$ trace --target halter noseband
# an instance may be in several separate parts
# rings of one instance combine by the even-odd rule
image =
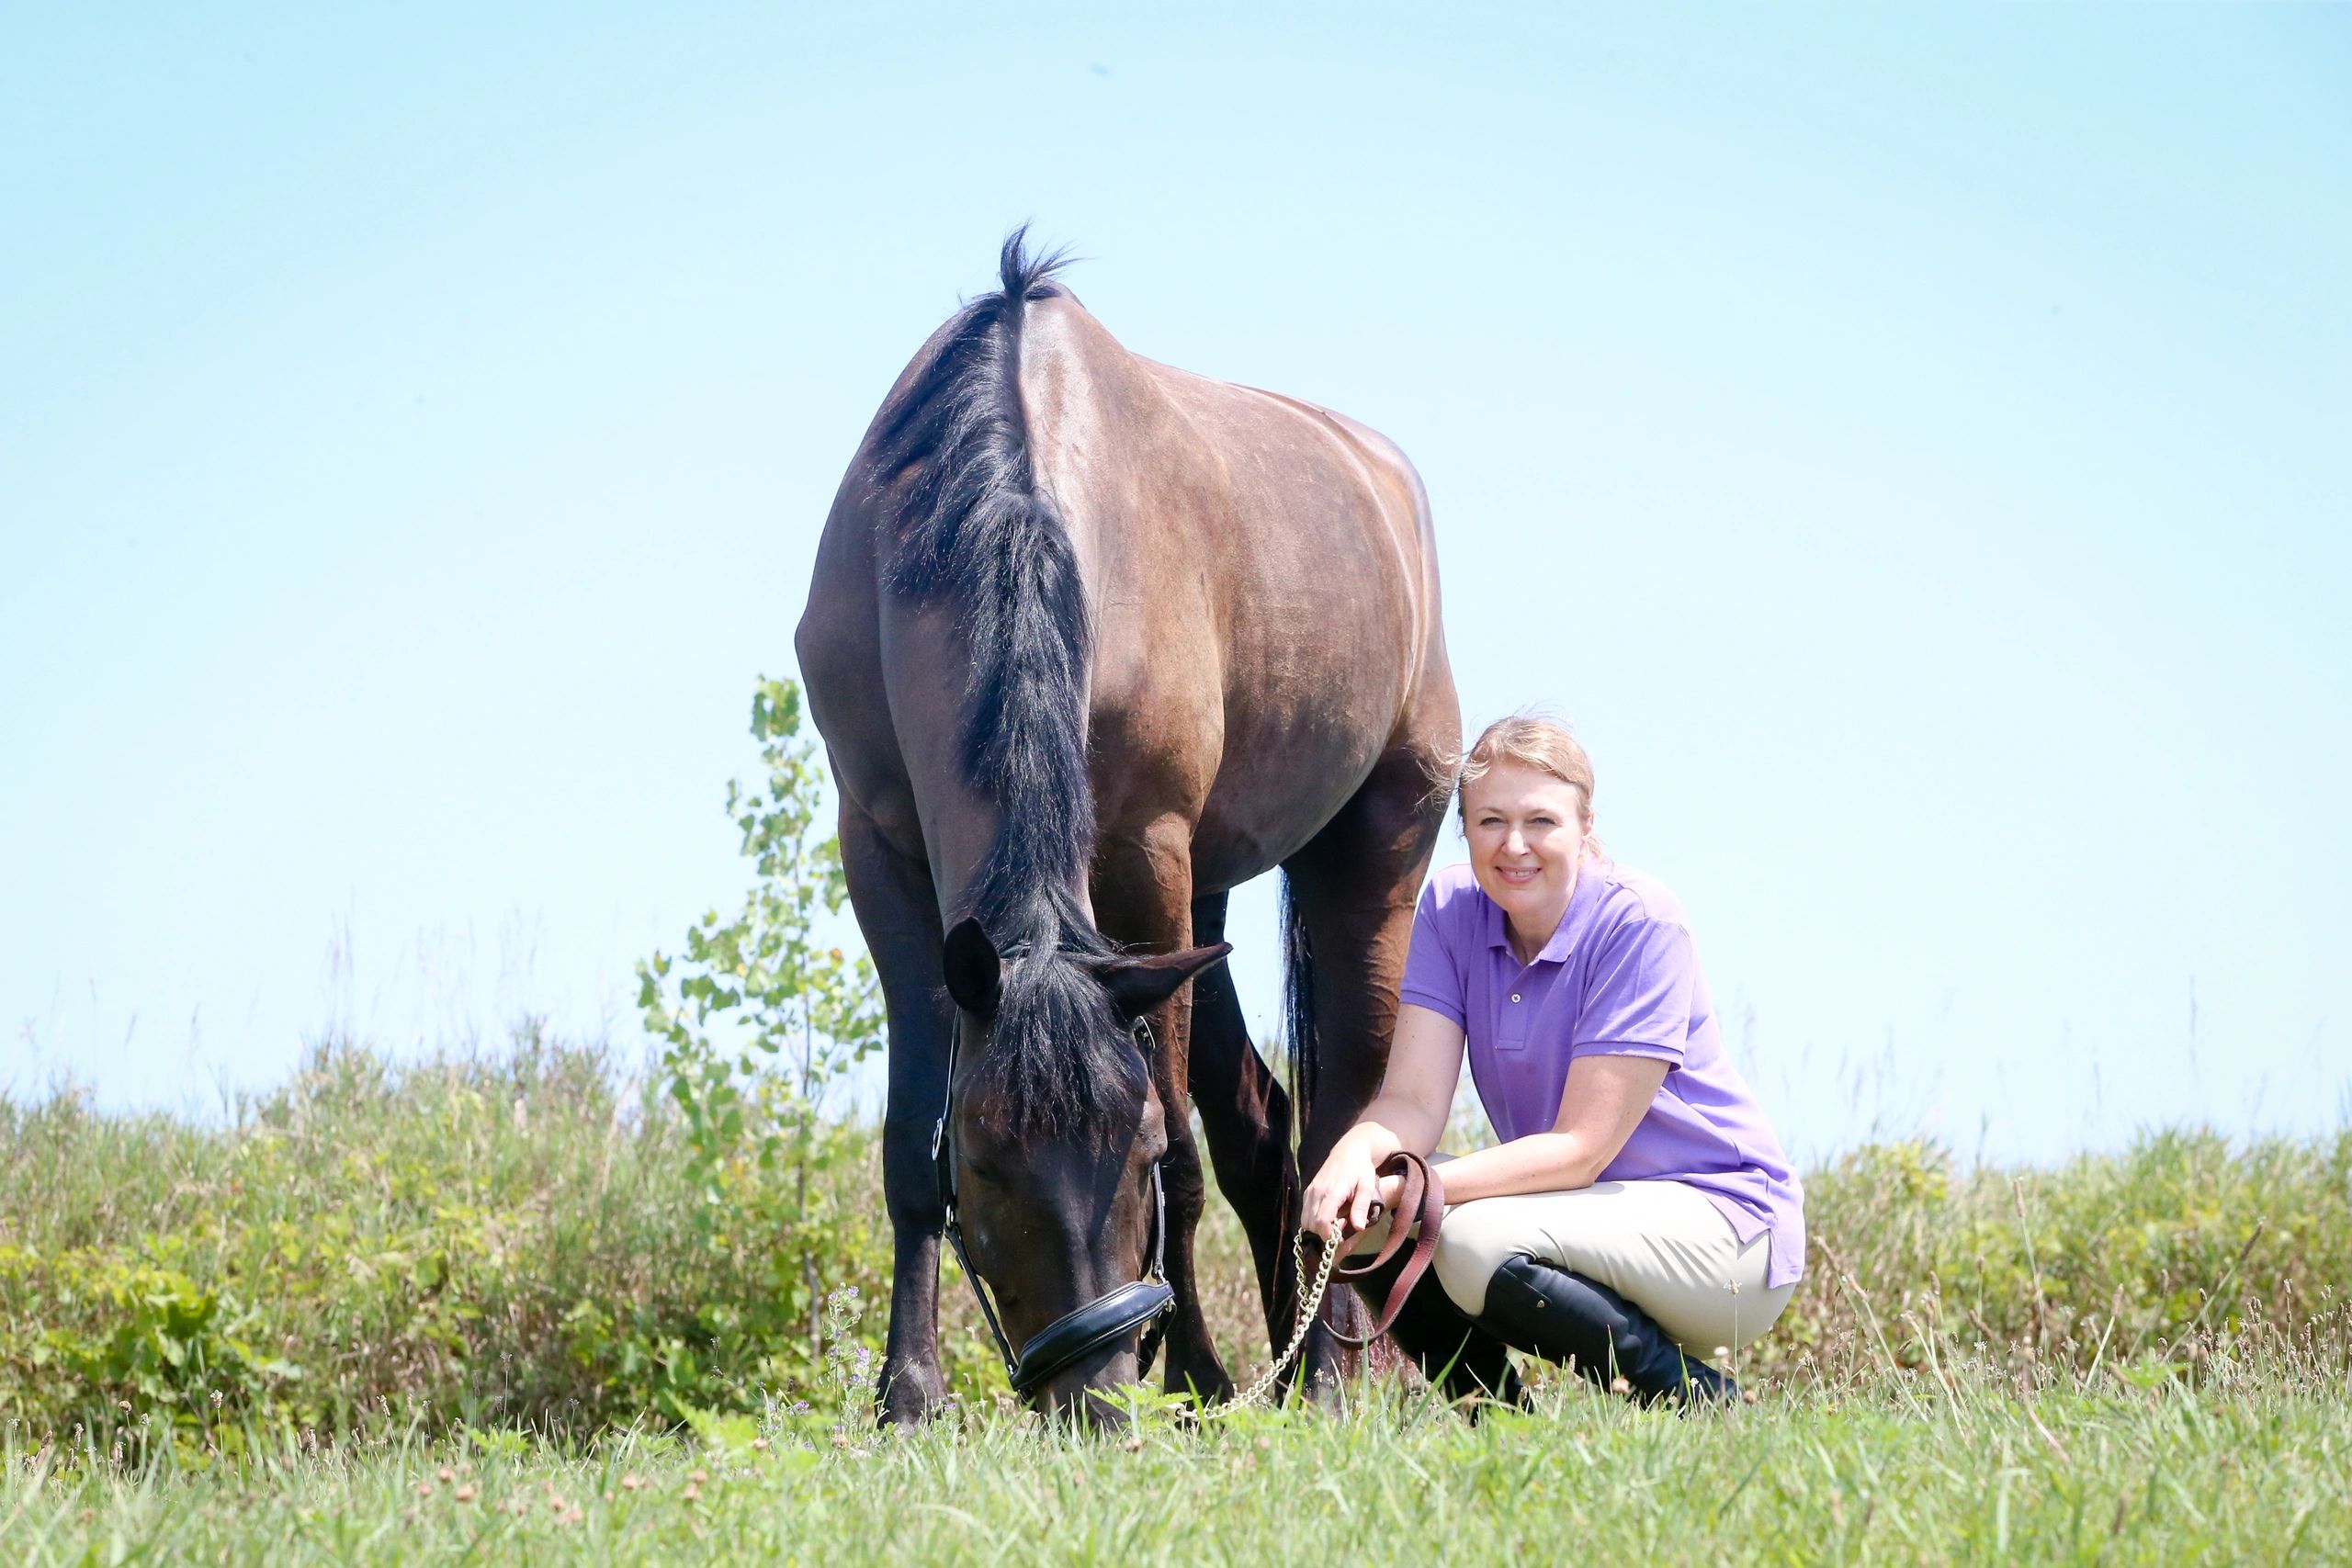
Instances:
[[[952,1114],[956,1048],[961,1033],[960,1022],[952,1034],[943,1111],[934,1125],[932,1151],[944,1216],[944,1232],[1004,1361],[1012,1390],[1023,1394],[1091,1352],[1140,1328],[1145,1330],[1138,1344],[1138,1377],[1149,1370],[1175,1298],[1164,1274],[1165,1199],[1160,1159],[1152,1161],[1153,1230],[1146,1277],[1121,1286],[1054,1319],[1016,1352],[1001,1324],[988,1292],[967,1257],[957,1211],[955,1164],[949,1127]],[[1153,1048],[1148,1021],[1137,1020],[1148,1056]]]

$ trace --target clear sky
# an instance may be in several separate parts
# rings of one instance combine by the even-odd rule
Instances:
[[[420,6],[0,10],[0,1085],[22,1095],[71,1070],[111,1104],[187,1104],[282,1077],[306,1036],[345,1026],[402,1049],[496,1030],[524,1009],[634,1046],[630,961],[743,886],[720,789],[748,764],[751,681],[786,671],[816,532],[856,437],[899,367],[1024,219],[1083,254],[1073,288],[1136,352],[1332,404],[1396,438],[1431,491],[1465,721],[1547,699],[1573,718],[1595,759],[1605,838],[1683,897],[1734,1048],[1800,1152],[1926,1128],[1966,1153],[2039,1158],[2184,1118],[2233,1129],[2334,1127],[2352,1108],[2352,844],[2339,799],[2351,759],[2352,9],[2283,7],[1073,7],[1069,8]],[[1253,1018],[1274,1014],[1271,897],[1245,892],[1236,964]]]

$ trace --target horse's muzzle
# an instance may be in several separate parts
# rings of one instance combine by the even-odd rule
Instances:
[[[1160,1280],[1138,1280],[1084,1304],[1053,1321],[1024,1344],[1009,1376],[1014,1392],[1026,1395],[1077,1361],[1149,1325],[1174,1306],[1173,1289]]]

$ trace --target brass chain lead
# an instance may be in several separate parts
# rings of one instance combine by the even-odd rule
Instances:
[[[1220,1404],[1200,1411],[1197,1419],[1205,1420],[1220,1417],[1263,1401],[1285,1369],[1296,1359],[1318,1314],[1341,1246],[1327,1241],[1321,1248],[1322,1258],[1310,1286],[1305,1255],[1307,1232],[1303,1227],[1294,1235],[1295,1269],[1301,1304],[1294,1333],[1288,1345],[1250,1385]]]

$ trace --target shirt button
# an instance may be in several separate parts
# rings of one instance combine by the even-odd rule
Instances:
[[[1513,993],[1510,998],[1511,1002],[1515,1004],[1521,1000],[1521,995],[1517,993]]]

